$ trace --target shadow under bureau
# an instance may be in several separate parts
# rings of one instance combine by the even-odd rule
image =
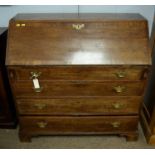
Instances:
[[[136,140],[138,137],[138,131],[139,113],[142,101],[151,59],[148,49],[148,33],[147,22],[140,14],[46,14],[20,14],[10,20],[6,64],[12,89],[16,102],[16,106],[18,113],[20,127],[19,134],[21,141],[30,141],[33,136],[45,135],[98,134],[114,134],[124,136],[129,140]]]

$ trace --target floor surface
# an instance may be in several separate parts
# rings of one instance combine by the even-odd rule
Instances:
[[[0,129],[0,148],[11,149],[17,148],[18,149],[32,149],[30,148],[39,149],[45,149],[43,148],[52,149],[68,149],[66,148],[73,149],[71,148],[80,149],[91,149],[89,148],[96,149],[105,149],[116,148],[120,149],[120,148],[124,149],[127,148],[131,149],[131,148],[135,149],[135,148],[139,149],[150,148],[155,149],[155,146],[152,146],[147,144],[141,128],[139,126],[139,137],[138,141],[134,142],[126,142],[126,140],[124,137],[114,136],[110,135],[110,136],[64,136],[45,136],[33,138],[31,143],[21,143],[18,138],[18,129]]]

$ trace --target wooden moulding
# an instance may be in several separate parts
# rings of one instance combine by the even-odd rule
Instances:
[[[147,109],[143,108],[142,112],[141,110],[141,115],[140,120],[141,124],[145,137],[148,144],[155,145],[155,133],[152,132],[150,125],[147,119],[147,117],[145,111]]]

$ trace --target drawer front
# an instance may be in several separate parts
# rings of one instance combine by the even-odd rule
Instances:
[[[21,99],[17,100],[17,106],[19,113],[19,114],[24,115],[73,115],[107,115],[111,114],[115,115],[134,114],[138,114],[141,101],[141,97],[101,97],[99,98],[66,98],[44,99]]]
[[[96,81],[48,81],[40,81],[40,87],[38,91],[38,89],[34,89],[34,85],[31,81],[27,82],[23,81],[25,82],[18,82],[14,84],[14,90],[17,98],[18,97],[53,97],[60,96],[64,97],[79,96],[138,96],[142,95],[144,84],[143,82],[118,82],[114,82],[108,81],[110,82]]]
[[[72,117],[67,116],[61,117],[40,117],[42,116],[30,117],[24,116],[19,118],[20,119],[20,123],[21,129],[30,132],[28,133],[33,132],[33,134],[60,134],[83,133],[93,134],[100,133],[111,133],[130,132],[137,130],[138,118],[137,116],[97,116],[99,117],[95,116],[88,117],[90,116],[85,117],[81,116],[81,117],[76,116]]]
[[[27,68],[29,67],[23,68],[18,67],[10,69],[9,70],[11,80],[13,77],[18,81],[23,80],[30,80],[31,76],[32,78],[32,73],[35,73],[39,75],[38,78],[40,80],[140,80],[144,78],[145,74],[146,72],[147,74],[147,68],[140,66],[122,67],[123,66],[116,67],[112,67],[92,66],[73,66],[75,67],[71,66],[66,67],[62,66],[59,66],[55,67],[45,67],[47,68],[41,67],[35,67]]]

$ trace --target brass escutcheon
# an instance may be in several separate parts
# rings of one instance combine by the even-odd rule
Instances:
[[[77,30],[80,30],[86,26],[83,24],[72,24],[72,27]]]

